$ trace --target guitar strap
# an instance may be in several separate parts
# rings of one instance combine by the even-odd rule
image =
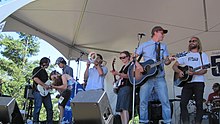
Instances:
[[[126,73],[124,72],[127,67],[132,63],[130,61],[129,63],[123,66],[119,72],[122,73]],[[125,79],[120,79],[120,81],[124,80]],[[125,83],[124,85],[126,85]],[[127,69],[127,71],[128,71],[128,70]],[[121,83],[120,82],[120,84],[121,84]]]
[[[202,65],[202,68],[204,64],[203,63],[202,56],[202,52],[199,52]]]
[[[143,56],[143,54],[141,54],[138,59],[137,62],[139,62]]]

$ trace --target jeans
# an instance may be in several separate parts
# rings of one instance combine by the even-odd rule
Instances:
[[[47,113],[47,122],[48,124],[52,124],[53,122],[53,111],[51,97],[49,93],[46,97],[45,95],[45,97],[41,96],[39,92],[38,91],[34,91],[33,93],[34,99],[34,105],[33,120],[35,122],[39,122],[39,116],[42,105],[42,103],[43,103]]]
[[[169,99],[168,95],[168,91],[166,81],[164,77],[157,77],[155,78],[151,78],[146,81],[140,88],[140,118],[139,122],[142,123],[147,123],[149,122],[148,113],[148,103],[150,95],[153,89],[154,88],[157,94],[162,106],[162,115],[164,123],[170,123],[171,121],[171,111]]]
[[[183,121],[184,124],[188,124],[189,122],[189,116],[187,106],[190,99],[192,99],[193,94],[195,95],[195,99],[194,99],[196,103],[196,124],[200,124],[202,122],[203,110],[203,97],[204,89],[205,85],[204,82],[194,82],[192,83],[188,83],[184,85],[182,90],[181,97],[180,108],[181,106],[181,117]]]

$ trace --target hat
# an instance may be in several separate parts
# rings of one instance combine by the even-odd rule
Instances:
[[[55,64],[59,64],[64,62],[65,61],[63,57],[60,57],[56,60]]]
[[[164,35],[165,34],[169,31],[164,29],[160,26],[155,26],[152,30],[151,34],[154,35],[154,32],[157,31],[163,31]]]

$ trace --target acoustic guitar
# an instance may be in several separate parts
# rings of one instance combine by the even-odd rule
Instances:
[[[189,75],[188,72],[190,69],[193,73],[194,72],[197,70],[201,69],[205,69],[210,68],[210,64],[208,64],[194,68],[190,66],[178,66],[178,70],[179,69],[184,73],[183,77],[179,77],[179,74],[176,72],[174,72],[174,85],[178,87],[183,87],[184,85],[185,84],[190,81],[192,80],[193,75]]]
[[[128,76],[129,80],[132,85],[140,86],[144,84],[149,78],[156,75],[158,71],[158,65],[160,65],[160,64],[165,62],[167,60],[163,59],[157,62],[153,61],[155,60],[150,59],[144,62],[140,62],[140,65],[143,67],[144,71],[145,72],[140,72],[135,66],[135,71],[134,68],[134,63],[131,64],[128,69]],[[183,52],[179,53],[175,55],[172,56],[177,58],[185,56],[188,53],[186,52]],[[135,81],[134,79],[135,76]]]

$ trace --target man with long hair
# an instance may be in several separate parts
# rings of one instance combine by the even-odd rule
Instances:
[[[195,96],[196,108],[196,116],[195,123],[197,124],[201,124],[202,120],[203,112],[203,96],[205,84],[205,78],[204,74],[208,73],[207,72],[207,69],[203,66],[209,64],[209,62],[208,57],[206,53],[202,52],[202,47],[200,39],[197,37],[192,37],[189,42],[188,48],[188,52],[190,52],[185,56],[177,59],[177,60],[173,66],[173,70],[180,76],[178,77],[184,77],[185,74],[183,70],[179,69],[178,66],[183,65],[185,65],[193,68],[202,67],[196,71],[193,71],[193,69],[189,69],[187,74],[190,76],[192,76],[192,80],[187,81],[183,86],[181,94],[181,100],[180,104],[181,110],[181,117],[184,124],[189,124],[189,116],[187,108],[187,105],[190,99],[194,96]]]
[[[46,90],[50,89],[50,86],[44,83],[46,83],[48,79],[48,74],[46,70],[46,68],[48,68],[50,63],[50,59],[46,57],[43,57],[40,61],[40,63],[38,67],[34,68],[33,73],[32,71],[33,83],[33,89],[34,103],[34,107],[33,118],[34,124],[36,124],[40,123],[39,120],[39,116],[42,105],[43,102],[45,109],[46,107],[47,117],[47,122],[48,124],[52,124],[53,123],[52,118],[53,120],[53,114],[52,103],[50,93],[49,93],[45,96],[43,96],[41,95],[39,90],[37,89],[37,85],[39,85],[43,87]]]

